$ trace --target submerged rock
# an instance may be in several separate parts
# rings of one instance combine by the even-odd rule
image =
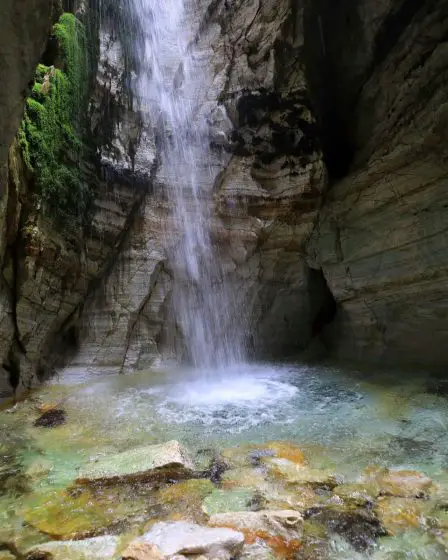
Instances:
[[[428,496],[435,488],[431,479],[422,473],[416,471],[406,470],[390,470],[386,468],[370,467],[365,470],[362,482],[377,487],[377,495],[386,495],[405,498],[410,497],[423,498]]]
[[[306,465],[306,459],[302,450],[294,443],[287,441],[273,441],[262,444],[253,444],[241,445],[236,447],[224,449],[221,453],[224,462],[232,468],[241,468],[258,466],[263,463],[264,458],[270,457],[287,460],[297,465]]]
[[[55,541],[36,546],[28,550],[25,557],[27,560],[106,560],[115,558],[118,551],[119,543],[118,537],[110,536],[104,536],[84,540],[74,541]]]
[[[271,548],[265,544],[257,543],[252,544],[244,546],[243,551],[239,557],[239,560],[276,560],[276,559]]]
[[[157,514],[159,509],[156,503],[155,492],[143,485],[124,485],[116,486],[77,488],[53,493],[47,496],[32,496],[27,502],[23,512],[23,517],[27,524],[54,539],[66,540],[71,539],[83,539],[100,535],[110,531],[113,527],[124,522],[129,522]]]
[[[204,554],[213,558],[218,558],[224,560],[229,560],[241,551],[244,543],[244,535],[240,532],[227,528],[211,528],[180,521],[171,523],[163,522],[155,524],[149,532],[132,542],[126,554],[136,545],[147,544],[157,547],[163,555],[183,554],[188,556]]]
[[[292,510],[280,511],[239,512],[213,515],[209,521],[209,525],[215,527],[227,527],[241,531],[245,537],[245,541],[247,545],[254,545],[263,541],[274,554],[274,558],[292,558],[301,547],[302,525],[303,520],[301,514]]]
[[[425,514],[427,514],[431,506],[427,501],[416,499],[395,497],[391,496],[379,497],[375,508],[375,512],[389,535],[394,535],[423,526],[425,521]]]
[[[52,408],[46,411],[32,424],[36,427],[40,427],[51,428],[59,426],[66,422],[66,414],[64,410],[56,408]]]
[[[92,483],[106,484],[134,480],[173,480],[186,478],[192,474],[194,467],[193,462],[186,451],[178,442],[173,440],[167,443],[140,447],[114,455],[108,456],[95,462],[87,464],[79,473],[77,482],[81,484]]]
[[[301,535],[303,518],[299,512],[292,510],[284,510],[281,511],[236,512],[216,514],[212,516],[209,521],[209,526],[216,527],[228,527],[242,531],[246,534],[256,534],[281,537],[288,540],[293,539],[298,539]]]
[[[202,509],[208,515],[213,515],[219,513],[234,512],[251,509],[251,504],[255,494],[252,489],[246,489],[242,488],[238,489],[228,490],[219,489],[215,488],[211,494],[204,499]]]
[[[216,489],[210,480],[198,479],[191,479],[193,480],[182,481],[162,488],[157,492],[156,499],[159,504],[164,508],[171,520],[173,515],[182,517],[182,519],[197,522],[201,522],[207,520],[202,505],[203,500]]]
[[[345,539],[358,552],[364,552],[372,546],[377,538],[386,534],[386,532],[379,519],[372,513],[363,509],[357,509],[353,510],[334,507],[315,507],[307,511],[304,518],[323,526],[327,529],[328,533],[337,535]]]
[[[331,489],[338,485],[342,481],[332,471],[320,469],[314,469],[299,465],[292,461],[282,458],[269,458],[264,459],[264,463],[267,465],[270,474],[276,478],[291,484],[297,484],[301,485],[306,484],[316,488],[322,487]]]

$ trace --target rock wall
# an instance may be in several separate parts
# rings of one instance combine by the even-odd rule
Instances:
[[[332,2],[314,2],[308,17],[308,65],[326,142],[326,155],[333,184],[327,196],[309,249],[311,265],[321,268],[338,307],[337,319],[326,336],[331,348],[339,356],[413,363],[446,364],[448,301],[447,201],[446,197],[448,113],[447,89],[448,67],[448,1],[434,0],[424,3],[400,0],[373,1],[359,0],[354,7],[353,2],[342,2],[336,11]]]
[[[24,0],[20,2],[13,0],[3,0],[0,9],[0,63],[2,70],[3,86],[0,90],[0,185],[2,198],[6,189],[7,177],[7,160],[9,147],[18,129],[23,112],[24,101],[28,84],[34,73],[35,68],[46,43],[51,24],[53,9],[53,0]]]
[[[211,82],[203,86],[198,114],[209,123],[213,176],[204,173],[215,192],[215,219],[213,225],[213,236],[230,285],[237,298],[237,308],[247,310],[252,336],[248,343],[258,355],[280,355],[306,346],[312,336],[313,322],[323,302],[320,280],[303,259],[306,241],[312,232],[326,181],[326,175],[301,55],[303,48],[303,13],[291,12],[289,2],[192,2],[190,11],[193,45],[198,61],[210,52]],[[172,213],[161,195],[147,197],[145,206],[110,277],[100,289],[84,315],[81,349],[74,362],[78,365],[101,366],[127,371],[156,363],[162,357],[182,356],[182,339],[173,318],[170,299],[173,275],[167,260],[165,231],[171,231],[171,243],[176,243],[176,224],[170,221]],[[166,177],[163,169],[157,169],[154,179],[159,191],[163,191]]]
[[[250,350],[259,356],[285,355],[307,347],[313,337],[320,335],[333,353],[342,357],[444,365],[448,306],[448,253],[445,244],[448,215],[444,191],[447,168],[447,72],[448,0],[430,0],[423,4],[414,0],[343,0],[336,6],[331,1],[191,0],[191,48],[211,61],[210,81],[200,102],[200,118],[208,120],[212,160],[215,216],[212,234],[237,301],[247,312]],[[93,227],[80,245],[69,245],[57,236],[51,224],[31,217],[26,174],[14,143],[9,153],[9,173],[5,166],[7,149],[19,124],[24,92],[48,33],[52,10],[49,2],[33,1],[27,10],[8,1],[2,9],[1,51],[6,87],[0,94],[0,130],[2,275],[0,291],[0,357],[9,370],[2,375],[5,383],[11,375],[11,362],[18,363],[22,372],[21,383],[26,386],[47,374],[62,346],[74,352],[73,364],[127,371],[157,363],[162,357],[183,356],[184,348],[171,305],[173,275],[166,253],[166,231],[171,230],[174,245],[179,235],[163,195],[165,172],[157,167],[156,122],[146,129],[127,88],[126,49],[106,18],[101,29],[97,75],[90,111],[91,133],[100,140],[96,159],[86,163],[85,173],[98,187]]]
[[[145,135],[138,110],[133,110],[130,92],[126,87],[127,70],[121,45],[115,44],[105,19],[98,51],[96,78],[93,82],[88,120],[92,142],[97,148],[82,165],[83,179],[94,186],[96,194],[91,225],[88,229],[69,236],[60,231],[50,219],[42,214],[33,191],[33,179],[23,162],[17,140],[13,141],[9,151],[2,202],[4,234],[2,238],[2,253],[0,289],[0,358],[3,368],[0,377],[0,395],[10,394],[12,388],[18,392],[49,376],[58,362],[76,349],[78,338],[77,324],[87,295],[96,289],[102,277],[108,274],[146,194],[151,167],[151,140]],[[28,79],[32,77],[41,49],[37,49],[29,63]],[[23,108],[23,97],[26,92],[24,67],[23,92],[15,92],[16,104]],[[44,46],[50,22],[49,16],[46,25],[42,25],[41,41]],[[29,21],[15,22],[20,28],[20,33],[25,33]],[[82,12],[85,18],[94,17],[84,5]],[[91,20],[91,31],[98,33],[98,29]],[[16,131],[21,114],[17,110]]]

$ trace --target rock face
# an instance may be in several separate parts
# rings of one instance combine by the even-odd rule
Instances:
[[[312,2],[307,22],[310,48],[308,66],[327,142],[326,149],[329,169],[335,180],[324,204],[310,249],[311,259],[322,270],[338,308],[337,318],[328,335],[333,351],[340,356],[414,363],[446,364],[446,321],[448,309],[448,255],[445,245],[448,216],[445,197],[448,107],[446,100],[448,6],[445,0],[436,0],[423,4],[399,0],[380,2],[360,0],[355,7],[349,2],[341,2],[336,10],[332,2]],[[320,35],[323,43],[312,38]]]
[[[212,234],[229,285],[237,298],[236,307],[246,309],[253,336],[248,342],[251,349],[259,354],[281,354],[307,345],[313,333],[313,322],[325,298],[323,279],[303,260],[306,241],[312,232],[326,181],[326,173],[306,79],[300,57],[303,47],[302,15],[291,14],[288,0],[277,3],[210,2],[209,10],[192,0],[188,13],[198,65],[213,44],[213,51],[209,59],[211,78],[207,95],[198,111],[209,124],[212,161],[206,174],[209,185],[214,185],[214,218]],[[107,281],[89,305],[83,317],[82,344],[74,363],[78,365],[105,366],[123,371],[150,366],[162,357],[183,356],[183,341],[175,322],[171,301],[173,272],[167,259],[166,229],[170,232],[172,245],[176,244],[179,233],[171,220],[172,210],[162,197],[150,196],[134,225],[127,244]],[[154,182],[162,188],[166,185],[166,171],[161,168],[155,171]],[[249,21],[248,33],[242,33]]]
[[[44,49],[51,23],[53,4],[52,0],[26,0],[19,3],[12,0],[3,0],[1,8],[0,61],[2,72],[2,79],[5,85],[0,92],[0,173],[2,228],[5,217],[3,205],[7,178],[7,162],[8,150],[14,136],[17,132],[22,115],[26,90],[29,81],[33,74],[41,53]]]
[[[406,0],[339,2],[337,7],[330,0],[225,2],[190,0],[187,11],[196,64],[208,58],[211,79],[199,102],[199,113],[207,124],[213,162],[207,179],[213,186],[213,238],[238,307],[247,310],[248,349],[259,357],[283,355],[306,348],[312,338],[320,335],[332,353],[344,357],[446,365],[446,322],[448,311],[448,256],[444,241],[448,222],[445,195],[448,108],[446,96],[448,6],[446,0],[418,3]],[[5,169],[6,153],[19,121],[23,92],[43,47],[51,18],[50,2],[41,0],[18,6],[8,0],[2,10],[2,59],[6,86],[0,94],[0,179],[2,188],[0,210],[2,280],[0,284],[0,358],[7,368],[1,383],[32,385],[50,372],[56,349],[69,348],[75,365],[109,368],[124,372],[157,364],[164,357],[183,357],[186,349],[172,310],[173,271],[167,257],[166,230],[171,232],[173,247],[180,237],[171,210],[161,193],[166,185],[166,170],[157,166],[157,122],[145,123],[125,87],[133,73],[125,66],[129,49],[106,16],[101,23],[97,70],[90,112],[91,134],[100,139],[96,162],[103,173],[86,161],[86,176],[98,184],[93,227],[81,244],[69,246],[55,234],[51,224],[28,219],[26,174],[14,143],[9,153],[9,172]],[[154,184],[157,192],[146,196]]]
[[[77,346],[77,322],[86,298],[107,274],[145,196],[147,185],[143,181],[148,178],[154,157],[154,145],[142,129],[138,110],[132,110],[132,103],[125,85],[126,63],[120,46],[113,43],[106,19],[100,33],[97,75],[93,85],[88,124],[99,148],[97,156],[83,162],[82,173],[85,181],[94,185],[96,195],[91,226],[88,231],[69,239],[64,238],[51,221],[43,217],[35,206],[30,178],[22,160],[18,143],[14,141],[9,151],[7,179],[2,200],[4,231],[0,244],[2,275],[0,290],[0,359],[4,369],[0,377],[0,395],[11,393],[11,387],[19,391],[50,375],[55,361]],[[32,42],[33,58],[19,67],[21,71],[30,67],[26,82],[32,77],[41,49],[36,47],[39,27],[35,25],[36,18],[45,11],[34,2],[35,10],[24,5],[15,9],[14,23],[25,33],[29,21],[19,17],[22,10],[31,13],[34,27],[28,38]],[[40,41],[44,45],[50,23],[50,6],[44,23],[38,22],[42,27]],[[23,47],[31,51],[31,46],[22,37]],[[21,97],[16,93],[16,101],[22,105]],[[140,159],[139,147],[146,154]],[[92,12],[84,17],[95,19]],[[100,31],[92,25],[92,33]]]

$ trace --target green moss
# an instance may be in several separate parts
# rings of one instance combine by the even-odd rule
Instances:
[[[53,35],[57,38],[59,46],[59,57],[58,68],[41,64],[36,69],[35,82],[26,103],[25,115],[19,131],[19,141],[26,165],[34,175],[38,194],[41,198],[43,211],[61,224],[77,226],[85,224],[88,219],[93,194],[80,173],[79,166],[85,154],[85,148],[83,144],[83,115],[86,110],[88,73],[88,48],[84,28],[80,21],[72,14],[64,13],[53,29]]]

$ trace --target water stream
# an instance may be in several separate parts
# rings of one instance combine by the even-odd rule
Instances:
[[[311,473],[330,471],[338,476],[338,483],[359,483],[366,468],[414,469],[431,477],[437,488],[431,499],[380,497],[363,512],[382,516],[381,503],[391,506],[393,533],[373,540],[365,551],[350,544],[350,534],[330,533],[325,555],[306,558],[398,560],[413,559],[429,560],[446,559],[445,505],[448,488],[447,454],[448,450],[446,382],[427,373],[323,364],[288,363],[273,365],[239,366],[227,371],[226,376],[200,380],[192,369],[141,372],[126,376],[70,369],[12,409],[0,411],[0,480],[0,542],[13,541],[21,548],[47,540],[53,535],[88,534],[93,525],[95,534],[137,534],[151,520],[186,518],[203,522],[203,507],[220,511],[251,510],[263,499],[272,509],[281,509],[286,502],[309,495],[306,486],[282,482],[262,464],[268,449],[280,450],[293,457],[297,446],[304,454]],[[179,487],[180,496],[172,497],[175,490],[121,485],[93,494],[70,490],[80,469],[91,462],[142,445],[166,442],[175,438],[188,448],[199,470],[206,469],[217,452],[232,463],[221,481],[213,483],[202,495],[193,484]],[[310,507],[338,508],[341,516],[358,511],[360,506],[340,505],[334,499],[342,485],[332,490],[323,488],[312,495],[311,502],[297,506],[302,513]],[[42,411],[52,405],[65,409],[66,422],[51,429],[32,425]]]
[[[173,302],[174,322],[182,333],[188,357],[195,367],[204,368],[238,363],[244,360],[244,333],[241,309],[237,312],[231,286],[227,284],[217,248],[212,242],[213,206],[213,186],[216,161],[209,148],[209,132],[204,111],[207,107],[207,89],[210,84],[208,51],[199,49],[195,41],[193,21],[198,19],[196,3],[185,0],[134,0],[135,9],[139,15],[144,35],[144,50],[141,60],[142,71],[136,87],[148,125],[155,127],[159,152],[159,170],[157,176],[158,195],[166,201],[173,215],[173,220],[168,220],[165,235],[165,242],[169,265],[173,273]]]

